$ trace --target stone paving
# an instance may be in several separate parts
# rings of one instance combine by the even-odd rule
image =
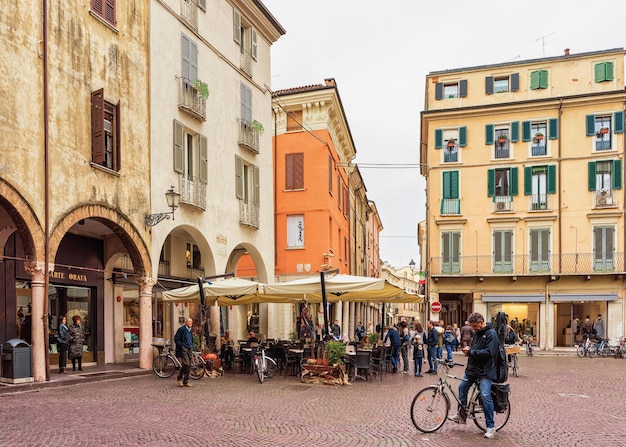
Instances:
[[[411,423],[409,409],[414,393],[436,379],[432,376],[417,378],[410,374],[388,374],[382,381],[360,382],[346,386],[306,385],[296,377],[275,377],[260,384],[254,375],[228,374],[222,377],[192,381],[193,388],[177,388],[175,378],[161,379],[152,374],[131,375],[136,370],[128,369],[128,374],[113,374],[108,381],[106,374],[90,376],[94,381],[68,380],[34,388],[22,386],[0,393],[0,446],[7,446],[240,446],[251,447],[274,446],[484,446],[626,446],[626,423],[624,373],[626,369],[626,360],[609,358],[581,359],[574,356],[537,356],[529,358],[521,354],[520,358],[520,377],[510,377],[512,414],[508,424],[491,440],[483,439],[483,434],[470,420],[466,426],[447,422],[438,433],[426,434],[418,432]],[[454,373],[462,374],[462,368],[454,367]]]

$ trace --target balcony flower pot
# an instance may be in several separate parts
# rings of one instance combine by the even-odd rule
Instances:
[[[541,141],[544,137],[545,136],[541,133],[539,133],[535,134],[535,137],[534,137],[536,141]]]
[[[599,130],[600,135],[601,134],[607,134],[609,131],[608,127],[604,127]]]
[[[196,79],[193,84],[198,93],[202,98],[206,100],[209,96],[209,92],[208,85],[204,82],[200,80]]]
[[[503,143],[507,141],[508,139],[508,137],[504,134],[500,134],[499,136],[498,134],[497,140],[499,143]]]
[[[452,148],[455,146],[455,141],[451,139],[447,141],[447,147]]]
[[[262,123],[259,122],[255,120],[253,120],[249,123],[249,127],[256,130],[260,136],[261,135],[262,135],[264,131],[264,127],[263,127]]]

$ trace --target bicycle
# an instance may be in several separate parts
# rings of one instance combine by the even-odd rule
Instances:
[[[166,350],[153,359],[153,363],[152,367],[153,371],[158,377],[165,378],[169,378],[178,370],[182,368],[182,364],[175,354],[175,352],[172,348],[169,340],[167,340],[164,346]],[[190,371],[190,378],[197,380],[201,379],[205,375],[206,369],[206,364],[204,360],[198,352],[194,352],[192,358],[192,363]]]
[[[610,351],[608,347],[608,339],[598,338],[599,342],[593,344],[591,349],[589,349],[589,357],[593,358],[599,355],[605,357],[609,355]]]
[[[513,375],[516,377],[520,376],[519,375],[519,371],[518,358],[517,353],[512,353],[514,354],[509,354],[511,359],[509,363],[510,368],[511,367]]]
[[[273,378],[277,370],[277,365],[274,359],[265,355],[265,348],[260,344],[257,348],[257,352],[254,356],[254,366],[257,372],[257,377],[262,384],[265,378]]]
[[[524,335],[523,338],[525,343],[526,349],[526,355],[530,357],[534,356],[533,355],[533,344],[532,346],[533,337],[530,335]]]
[[[439,367],[437,383],[420,390],[413,399],[411,406],[411,419],[415,427],[423,433],[432,433],[441,428],[448,418],[451,405],[446,388],[452,395],[458,404],[461,417],[463,421],[468,418],[473,420],[476,426],[483,431],[487,430],[478,383],[473,383],[468,391],[468,406],[462,406],[458,394],[447,380],[452,378],[460,381],[464,379],[450,374],[449,369],[453,366],[464,366],[464,365],[439,359]],[[494,412],[494,427],[496,431],[502,429],[509,420],[511,408],[509,400],[507,395],[506,408]],[[494,409],[496,403],[494,400]]]
[[[577,356],[580,358],[587,356],[591,357],[596,355],[591,353],[595,351],[595,343],[591,341],[591,337],[588,335],[584,335],[584,342],[576,346],[577,352]]]

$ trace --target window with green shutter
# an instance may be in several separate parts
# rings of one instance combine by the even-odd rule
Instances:
[[[597,82],[612,81],[614,78],[614,62],[602,62],[594,65],[594,81]]]
[[[614,113],[614,133],[623,133],[624,131],[624,113],[623,111],[619,111]]]
[[[544,89],[548,87],[548,70],[537,70],[530,73],[530,90],[540,89]]]

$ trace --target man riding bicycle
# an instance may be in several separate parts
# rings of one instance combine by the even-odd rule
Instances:
[[[494,406],[491,395],[492,382],[496,377],[496,368],[494,360],[498,354],[499,344],[497,333],[492,327],[491,323],[486,323],[481,313],[475,312],[468,317],[469,324],[474,332],[471,345],[463,348],[463,352],[468,358],[464,377],[459,386],[459,398],[464,407],[467,406],[468,389],[475,382],[479,382],[479,386],[485,418],[486,427],[485,438],[491,438],[495,437],[494,420]],[[451,416],[450,420],[464,424],[466,419],[459,414],[460,408],[455,415]]]

